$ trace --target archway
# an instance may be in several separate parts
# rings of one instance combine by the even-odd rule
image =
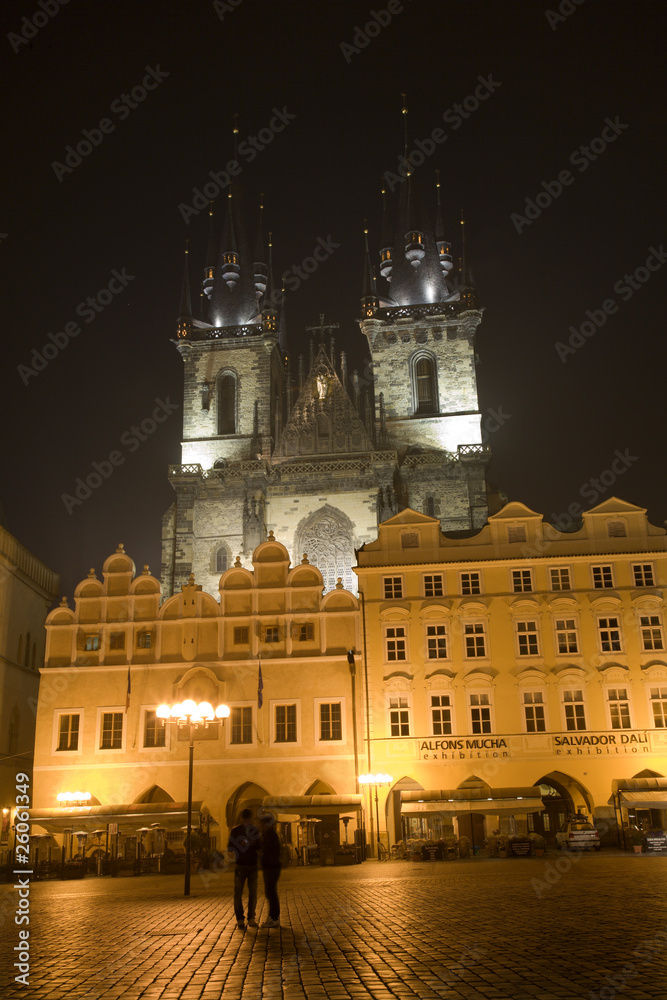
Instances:
[[[153,785],[134,800],[137,803],[160,803],[173,802],[175,801],[172,796],[167,793],[165,789],[158,785]]]
[[[227,825],[230,830],[240,822],[240,814],[242,810],[247,808],[251,810],[254,816],[261,810],[263,799],[269,795],[266,789],[252,782],[246,782],[240,786],[229,798],[226,805],[225,812]]]
[[[403,814],[401,808],[401,792],[409,790],[423,790],[423,785],[409,776],[402,776],[392,787],[387,797],[386,806],[386,822],[390,845],[396,843],[400,840],[406,841],[410,839],[428,839],[426,831],[429,817],[413,817]],[[373,827],[375,822],[373,816]]]
[[[593,802],[589,792],[575,779],[561,772],[554,771],[540,778],[535,784],[539,786],[544,808],[542,812],[528,814],[528,830],[542,835],[549,846],[556,846],[556,834],[572,814],[583,813],[593,817]]]

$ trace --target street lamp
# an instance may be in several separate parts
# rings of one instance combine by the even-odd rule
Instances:
[[[222,725],[224,719],[230,717],[230,708],[224,704],[218,705],[214,710],[210,703],[203,702],[196,704],[191,698],[173,705],[161,704],[156,711],[156,717],[163,720],[163,724],[174,724],[181,728],[189,728],[188,808],[187,819],[186,848],[184,889],[184,896],[190,895],[191,828],[192,822],[192,799],[194,748],[194,734],[196,726]]]
[[[380,785],[391,784],[393,780],[392,775],[381,773],[374,774],[370,773],[359,776],[359,783],[368,785],[372,809],[372,793],[371,788],[375,789],[376,834],[377,842],[377,856],[379,861],[380,855],[380,834],[379,819],[378,788]]]

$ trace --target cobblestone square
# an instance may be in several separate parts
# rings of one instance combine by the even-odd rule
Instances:
[[[232,909],[232,873],[204,873],[193,877],[191,897],[185,898],[179,876],[148,876],[32,884],[30,891],[30,985],[14,982],[14,947],[19,941],[14,916],[19,894],[8,884],[0,888],[3,924],[0,993],[4,1000],[27,996],[36,1000],[137,1000],[141,998],[180,1000],[221,997],[230,1000],[326,998],[330,1000],[458,998],[469,1000],[569,1000],[573,998],[664,998],[667,994],[667,858],[604,853],[577,858],[551,853],[544,858],[412,864],[408,862],[366,863],[359,867],[288,869],[280,877],[281,929],[238,930]],[[269,915],[260,881],[259,924]]]

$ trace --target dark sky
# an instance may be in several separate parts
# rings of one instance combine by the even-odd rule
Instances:
[[[160,518],[173,499],[165,469],[180,460],[180,410],[139,443],[129,429],[151,416],[158,400],[180,401],[183,365],[173,345],[185,237],[192,239],[193,285],[199,286],[208,224],[203,211],[186,225],[180,207],[232,158],[231,124],[237,113],[241,139],[268,127],[276,108],[296,117],[251,162],[243,158],[241,182],[251,205],[263,191],[278,273],[302,262],[322,236],[341,245],[287,300],[288,331],[293,358],[308,348],[304,328],[322,313],[340,325],[337,343],[363,368],[363,341],[357,325],[363,256],[363,219],[368,217],[373,251],[379,248],[380,175],[397,169],[402,146],[401,92],[408,93],[410,148],[440,127],[447,137],[415,172],[428,198],[440,168],[448,233],[458,242],[460,207],[465,209],[471,264],[485,314],[478,336],[480,402],[494,455],[489,477],[510,496],[551,517],[615,494],[646,507],[657,525],[667,517],[664,450],[665,265],[648,254],[666,243],[665,166],[664,4],[594,0],[560,6],[574,13],[547,17],[547,4],[474,0],[393,0],[391,21],[355,52],[349,47],[374,10],[387,21],[385,3],[243,1],[238,2],[121,2],[71,0],[36,30],[46,18],[36,0],[10,1],[1,8],[4,176],[0,216],[4,344],[2,501],[12,533],[62,576],[64,593],[123,541],[136,563],[159,573]],[[123,460],[86,501],[67,510],[62,498],[115,451]],[[84,301],[108,287],[113,270],[133,277],[91,321]],[[556,348],[587,320],[587,310],[605,323],[562,360]],[[81,329],[34,375],[35,355],[70,323]],[[86,129],[99,141],[70,171],[56,168]],[[480,78],[493,80],[492,92],[463,120],[453,109],[474,93]],[[146,78],[148,66],[160,81],[134,109],[119,102]],[[516,219],[539,191],[543,208],[529,225]],[[569,181],[549,205],[545,187],[567,169]]]

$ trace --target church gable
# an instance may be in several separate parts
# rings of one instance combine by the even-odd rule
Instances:
[[[324,349],[320,348],[275,450],[275,455],[283,457],[360,453],[374,450],[370,437],[349,396],[328,359]]]

